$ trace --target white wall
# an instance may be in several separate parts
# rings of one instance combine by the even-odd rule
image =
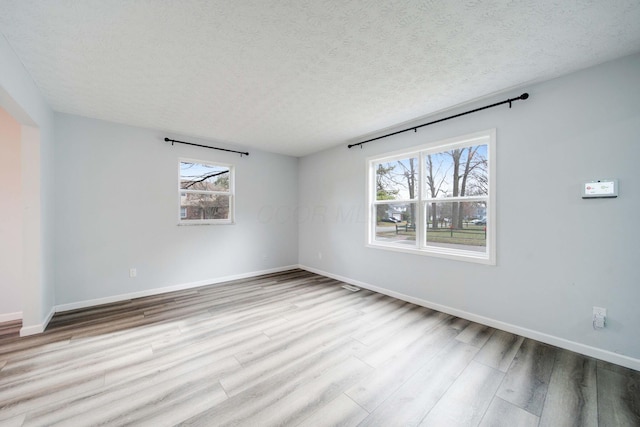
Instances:
[[[299,263],[310,268],[363,283],[393,293],[523,332],[543,340],[640,368],[640,272],[638,265],[640,234],[637,217],[640,212],[640,56],[636,55],[557,79],[519,89],[429,119],[434,119],[530,92],[529,100],[489,110],[367,144],[362,149],[343,146],[300,159],[299,203],[302,211],[317,213],[301,218]],[[380,250],[365,247],[365,157],[491,128],[497,128],[497,267]],[[582,200],[580,191],[582,182],[600,178],[619,178],[621,195],[616,199]],[[608,308],[607,329],[593,331],[591,321],[593,305]]]
[[[46,325],[52,313],[54,302],[53,261],[53,219],[52,210],[55,184],[53,173],[53,112],[42,97],[38,89],[4,37],[0,35],[0,106],[21,124],[21,147],[22,215],[22,299],[23,325],[21,335],[41,332]]]
[[[274,207],[292,211],[297,204],[297,159],[253,150],[246,156],[177,144],[173,146],[163,141],[164,137],[221,147],[219,143],[64,114],[56,114],[56,147],[55,156],[57,189],[56,194],[56,304],[71,305],[186,284],[215,281],[227,277],[296,265],[298,252],[297,224],[293,215],[273,217],[270,213]],[[178,162],[180,157],[228,163],[236,165],[236,225],[178,226]],[[137,278],[129,278],[129,267],[137,267]]]
[[[0,296],[0,321],[22,319],[22,197],[21,174],[21,146],[20,124],[2,108],[0,108]]]

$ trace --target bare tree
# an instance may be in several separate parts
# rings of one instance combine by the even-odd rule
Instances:
[[[452,159],[453,163],[453,180],[452,197],[463,197],[468,195],[467,188],[472,187],[474,193],[481,194],[478,190],[482,191],[483,187],[486,192],[487,177],[486,173],[487,159],[478,153],[480,146],[471,146],[453,150],[448,152]],[[452,225],[456,228],[462,228],[463,224],[464,214],[463,203],[459,202],[453,202]]]
[[[186,219],[210,219],[227,218],[229,211],[229,195],[212,193],[213,192],[226,192],[229,188],[230,172],[228,168],[223,168],[185,162],[182,162],[181,167],[180,186],[181,190],[190,190],[182,193],[181,198],[181,206],[186,209]]]
[[[386,200],[407,199],[405,198],[413,199],[416,197],[417,165],[417,159],[412,158],[398,161],[395,164],[389,163],[382,163],[377,165],[376,172],[376,196],[377,200]],[[411,203],[408,221],[413,222],[415,217],[415,206]],[[378,207],[378,220],[382,219],[385,215],[388,205],[383,208]],[[405,189],[407,192],[398,197]]]
[[[487,184],[487,160],[481,145],[458,148],[452,150],[426,155],[423,174],[429,198],[438,199],[445,197],[463,197],[473,195],[486,194]],[[378,164],[376,172],[377,195],[379,200],[394,200],[400,192],[406,189],[408,197],[412,200],[416,198],[418,173],[418,162],[416,158],[409,158],[390,163]],[[451,225],[455,228],[462,228],[464,217],[469,216],[472,209],[470,202],[452,201],[448,203],[431,202],[428,215],[431,227],[438,228],[444,220],[445,213],[451,217]],[[410,207],[410,221],[415,221],[415,211],[416,205],[412,203]]]
[[[453,162],[452,195],[454,197],[458,197],[460,194],[460,159],[465,149],[465,148],[461,149],[455,149],[448,152],[451,157]],[[452,226],[456,228],[462,228],[462,218],[460,217],[459,202],[453,202],[452,222]]]
[[[409,199],[415,199],[415,194],[417,173],[415,161],[418,159],[413,158],[409,158],[409,164],[408,166],[401,161],[396,162],[401,166],[403,171],[402,174],[406,181],[406,186],[408,189]],[[408,223],[409,222],[415,223],[415,203],[410,203],[410,219],[408,219]]]
[[[395,199],[399,191],[399,190],[390,188],[391,186],[390,184],[395,182],[392,178],[392,174],[395,166],[391,165],[386,167],[379,163],[376,172],[376,190],[377,200],[391,200]]]
[[[220,171],[207,174],[202,176],[194,177],[194,179],[188,180],[183,181],[182,189],[199,189],[197,188],[190,188],[200,183],[203,183],[210,179],[210,178],[230,173],[227,169],[224,171]],[[220,178],[214,182],[219,183],[220,182]],[[226,177],[226,181],[228,184],[228,177]]]
[[[434,166],[434,161],[431,155],[427,155],[426,160],[426,181],[429,192],[429,196],[436,199],[442,190],[442,186],[446,179],[446,171],[444,174],[441,169],[443,165],[441,162]],[[432,201],[430,212],[430,220],[433,228],[438,228],[437,203]]]

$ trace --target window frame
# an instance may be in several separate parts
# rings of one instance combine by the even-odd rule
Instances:
[[[181,157],[178,160],[178,198],[177,202],[178,206],[178,225],[226,225],[235,224],[235,165],[222,162]],[[217,167],[229,168],[229,187],[228,191],[194,190],[186,190],[181,188],[181,163],[191,163]],[[182,193],[217,195],[227,195],[229,198],[229,214],[227,219],[185,219],[182,215],[182,208],[181,197]]]
[[[366,246],[371,248],[429,256],[496,266],[496,128],[473,133],[428,143],[422,145],[369,157],[366,160],[367,175],[366,186],[367,213],[366,230]],[[425,176],[425,159],[427,155],[475,145],[487,145],[487,153],[488,195],[482,196],[443,197],[431,198],[427,197],[427,184]],[[457,201],[467,202],[480,201],[486,201],[486,248],[485,252],[479,252],[460,249],[428,246],[426,240],[426,226],[427,205],[434,202],[455,202]],[[416,191],[417,195],[414,199],[401,199],[390,201],[378,201],[376,195],[376,164],[410,158],[417,157],[418,161],[418,166]],[[377,221],[376,209],[378,205],[399,204],[416,203],[415,229],[416,233],[415,246],[400,247],[397,243],[376,241],[376,229]]]

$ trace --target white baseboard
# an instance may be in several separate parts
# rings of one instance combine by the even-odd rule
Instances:
[[[82,301],[71,303],[61,304],[54,307],[55,312],[63,312],[83,308],[123,301],[138,298],[194,288],[236,280],[285,271],[298,268],[297,264],[287,266],[229,276],[222,277],[180,284],[130,293]]]
[[[27,326],[23,326],[20,330],[20,335],[21,337],[38,334],[44,332],[48,324],[55,313],[55,307],[53,307],[45,318],[41,324],[31,325]]]
[[[551,335],[472,313],[428,301],[379,287],[363,282],[302,265],[298,265],[298,268],[376,292],[390,296],[398,299],[482,324],[565,349],[612,363],[640,371],[640,359],[634,358]]]
[[[10,313],[0,314],[0,323],[2,322],[6,322],[23,319],[22,318],[23,315],[22,312],[13,312],[15,313]]]

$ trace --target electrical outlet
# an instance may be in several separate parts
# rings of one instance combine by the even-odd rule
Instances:
[[[129,277],[131,278],[135,278],[137,275],[137,269],[135,268],[130,268],[129,273]]]
[[[598,307],[593,306],[593,317],[592,324],[594,329],[598,329],[603,328],[605,327],[606,317],[607,312],[606,308]]]
[[[606,317],[607,313],[607,312],[606,308],[598,307],[593,306],[593,315],[596,316]]]

